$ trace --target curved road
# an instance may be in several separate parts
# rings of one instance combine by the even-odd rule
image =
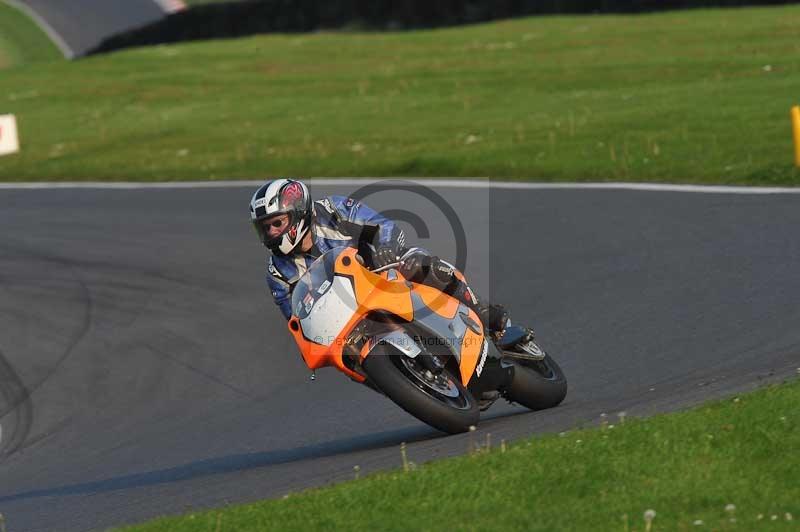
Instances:
[[[137,522],[150,517],[270,497],[351,477],[355,464],[364,472],[400,465],[399,444],[407,441],[409,458],[417,462],[467,451],[470,435],[443,437],[379,396],[326,369],[312,384],[263,282],[265,253],[250,229],[245,207],[252,185],[212,188],[0,190],[0,508],[11,530],[85,530]],[[570,392],[562,407],[536,414],[498,403],[481,423],[478,438],[491,431],[493,442],[597,421],[602,412],[641,415],[678,408],[792,375],[800,363],[800,238],[800,195],[699,194],[643,190],[493,189],[452,187],[436,189],[456,210],[469,238],[466,269],[483,293],[507,305],[518,320],[532,320],[546,346],[556,355],[570,379]],[[406,192],[377,194],[366,201],[380,210],[406,206],[426,222],[431,235],[421,243],[447,257],[455,254],[451,225],[429,201]],[[352,192],[355,185],[311,185],[315,195]]]
[[[182,2],[174,0],[6,0],[11,4],[25,11],[48,35],[69,59],[83,55],[100,44],[103,40],[116,34],[152,23],[172,12],[182,8]]]

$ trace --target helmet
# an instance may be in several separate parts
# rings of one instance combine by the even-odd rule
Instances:
[[[275,179],[261,186],[254,194],[250,202],[250,208],[251,220],[262,243],[274,253],[286,255],[294,251],[300,244],[311,226],[313,211],[311,196],[307,187],[299,181],[288,179]],[[287,226],[279,235],[271,237],[263,226],[261,221],[279,214],[289,214],[289,222]]]

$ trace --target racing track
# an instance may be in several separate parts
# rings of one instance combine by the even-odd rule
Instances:
[[[400,465],[399,444],[407,441],[409,458],[417,462],[466,451],[470,435],[442,437],[372,392],[327,369],[311,383],[263,283],[265,254],[248,225],[246,203],[253,186],[187,189],[118,189],[0,190],[0,509],[12,531],[93,529],[140,521],[154,516],[259,499],[351,477],[354,464],[366,472]],[[800,362],[800,238],[800,194],[750,195],[629,190],[496,190],[436,188],[457,211],[469,237],[468,272],[482,292],[508,305],[516,318],[533,320],[543,342],[563,365],[572,386],[563,406],[534,414],[498,403],[478,433],[491,432],[493,441],[570,428],[622,410],[637,415],[674,409],[792,375]],[[382,194],[366,201],[380,210],[405,205],[429,224],[430,238],[422,243],[446,256],[454,253],[452,233],[444,218],[426,199]],[[311,186],[315,195],[353,191],[354,185]]]
[[[10,4],[22,10],[32,18],[60,49],[65,56],[70,59],[83,55],[98,45],[105,39],[122,32],[149,24],[164,17],[170,12],[181,8],[181,3],[174,0],[5,0]]]

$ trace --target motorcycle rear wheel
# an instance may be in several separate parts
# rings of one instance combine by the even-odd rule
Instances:
[[[389,398],[408,413],[439,430],[452,434],[465,432],[478,423],[480,413],[478,403],[472,395],[446,367],[433,379],[427,378],[414,360],[402,355],[389,345],[378,345],[364,361],[362,366],[371,381]]]
[[[561,403],[567,394],[567,380],[562,370],[549,354],[546,354],[543,361],[532,361],[516,359],[512,359],[514,364],[514,375],[511,383],[505,391],[505,395],[508,400],[518,403],[532,410],[541,410],[554,407]]]

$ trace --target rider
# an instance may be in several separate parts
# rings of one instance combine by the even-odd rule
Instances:
[[[432,286],[449,294],[476,311],[489,332],[501,336],[508,322],[508,314],[502,306],[481,303],[452,265],[420,248],[405,248],[405,234],[398,225],[356,200],[339,196],[332,196],[313,202],[306,185],[297,180],[281,178],[270,181],[258,188],[250,202],[251,220],[261,241],[272,253],[269,259],[267,280],[276,303],[288,320],[291,315],[291,293],[296,282],[316,258],[329,249],[345,246],[356,247],[362,257],[371,262],[370,266],[376,268],[400,261],[398,269],[406,279]]]

